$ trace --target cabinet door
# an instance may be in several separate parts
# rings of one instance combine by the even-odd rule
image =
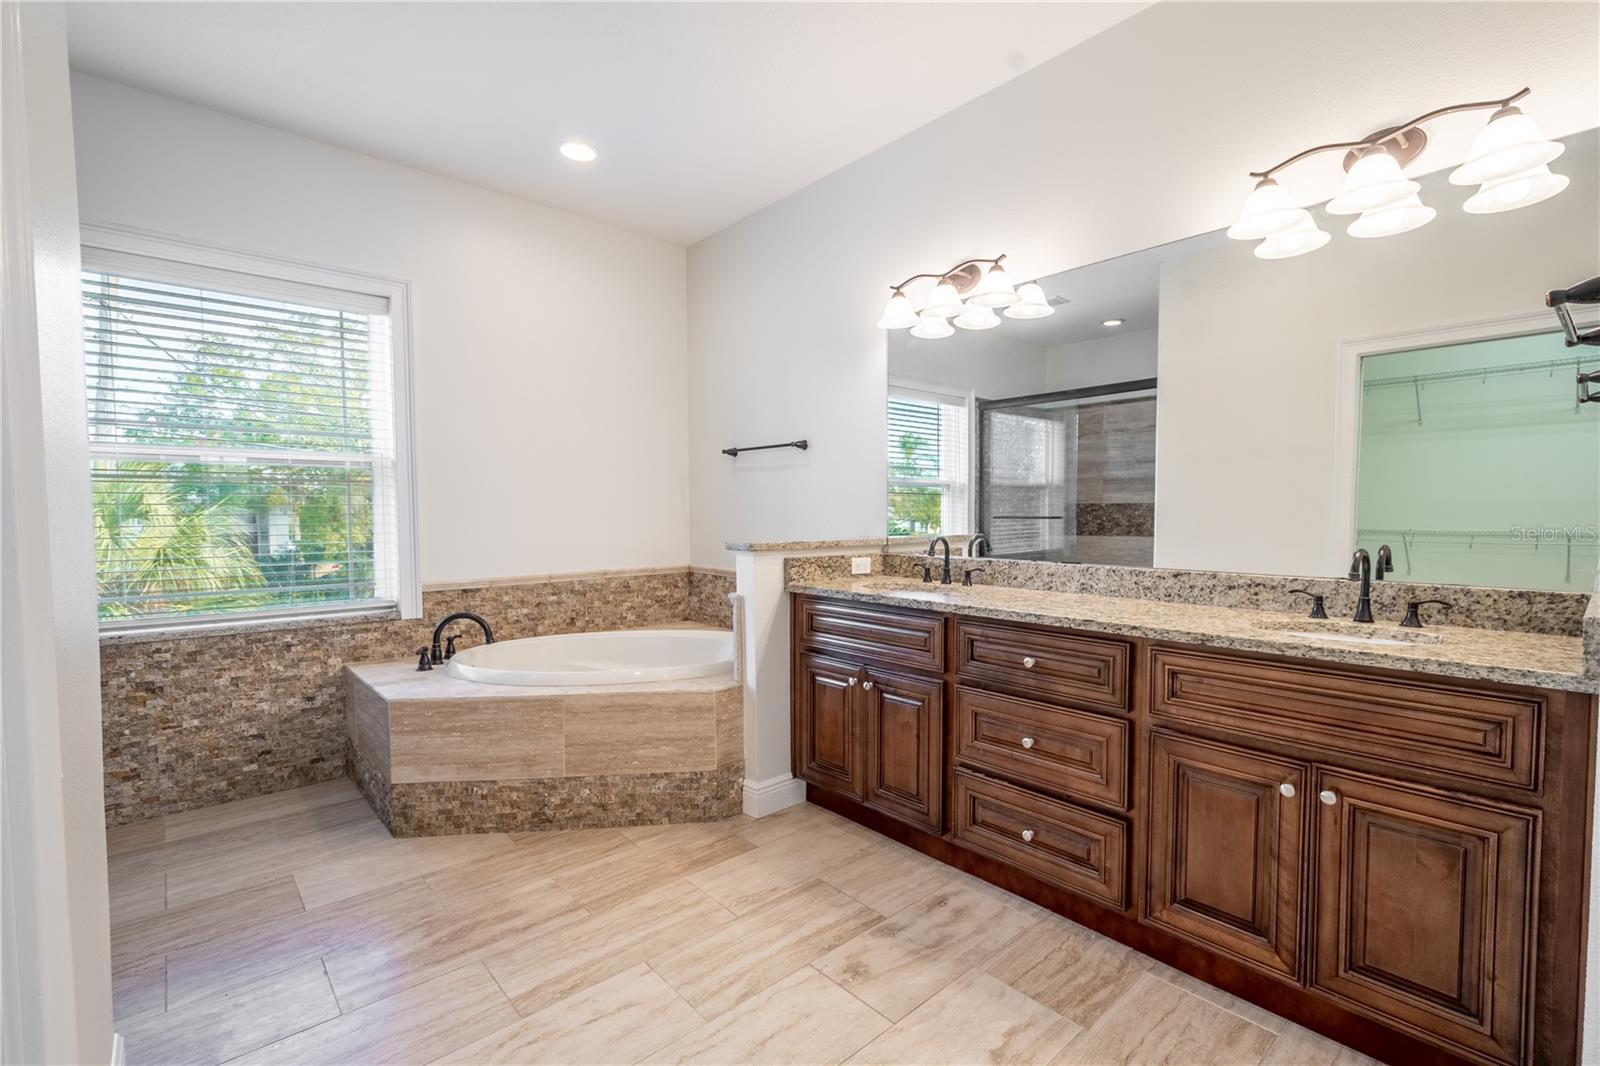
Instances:
[[[860,683],[860,665],[811,654],[803,654],[799,658],[793,725],[795,774],[811,783],[845,792],[858,797],[862,795],[863,763],[855,695]]]
[[[887,673],[869,667],[861,691],[866,746],[865,799],[868,804],[920,827],[941,833],[943,826],[943,690],[941,682]]]
[[[1302,897],[1303,833],[1309,768],[1304,764],[1224,746],[1155,733],[1151,737],[1148,886],[1145,919],[1272,974],[1298,981]]]
[[[1319,769],[1313,984],[1326,993],[1488,1059],[1510,1063],[1524,1060],[1533,951],[1535,853],[1538,813],[1357,774]]]

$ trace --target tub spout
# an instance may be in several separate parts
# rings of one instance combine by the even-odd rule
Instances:
[[[433,632],[430,654],[431,661],[436,664],[444,662],[444,656],[441,650],[441,637],[444,629],[452,622],[458,620],[468,620],[474,622],[482,628],[486,645],[495,641],[490,625],[483,617],[471,612],[461,611],[449,614],[437,624]]]

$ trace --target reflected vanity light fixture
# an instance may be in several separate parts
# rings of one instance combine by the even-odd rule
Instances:
[[[1438,212],[1420,201],[1420,185],[1402,172],[1428,145],[1423,125],[1444,115],[1473,110],[1496,109],[1474,140],[1467,160],[1449,176],[1452,184],[1481,186],[1462,208],[1470,214],[1496,213],[1534,204],[1556,195],[1568,185],[1567,177],[1550,172],[1548,164],[1562,153],[1565,145],[1545,139],[1535,122],[1514,105],[1531,92],[1525,88],[1503,99],[1459,104],[1433,110],[1397,127],[1377,131],[1360,140],[1320,145],[1304,150],[1263,171],[1249,174],[1258,180],[1228,236],[1238,240],[1261,240],[1254,253],[1264,259],[1288,258],[1318,249],[1330,240],[1305,207],[1295,203],[1274,176],[1300,160],[1329,151],[1344,151],[1345,180],[1338,194],[1325,205],[1329,214],[1358,216],[1346,229],[1357,238],[1375,238],[1408,232],[1430,222]]]
[[[1032,280],[1016,287],[1004,267],[1006,255],[993,258],[978,258],[967,260],[942,273],[918,273],[891,287],[891,296],[877,325],[884,329],[910,329],[911,335],[920,339],[937,339],[953,335],[956,327],[967,330],[992,329],[1001,323],[996,311],[1002,309],[1006,317],[1021,319],[1042,318],[1055,312],[1038,283]],[[922,279],[933,279],[936,283],[925,307],[914,308],[905,290],[908,285]]]

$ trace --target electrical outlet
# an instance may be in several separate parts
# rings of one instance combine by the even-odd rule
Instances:
[[[869,575],[872,571],[870,557],[852,557],[851,562],[851,571],[852,575]]]

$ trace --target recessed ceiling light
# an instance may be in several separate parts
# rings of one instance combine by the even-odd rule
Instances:
[[[560,152],[566,158],[573,161],[586,163],[594,161],[597,157],[597,152],[594,147],[586,143],[578,141],[570,141],[561,145]]]
[[[1119,327],[1125,323],[1125,319],[1119,318],[1110,318],[1102,321],[1102,326],[1110,328]]]

